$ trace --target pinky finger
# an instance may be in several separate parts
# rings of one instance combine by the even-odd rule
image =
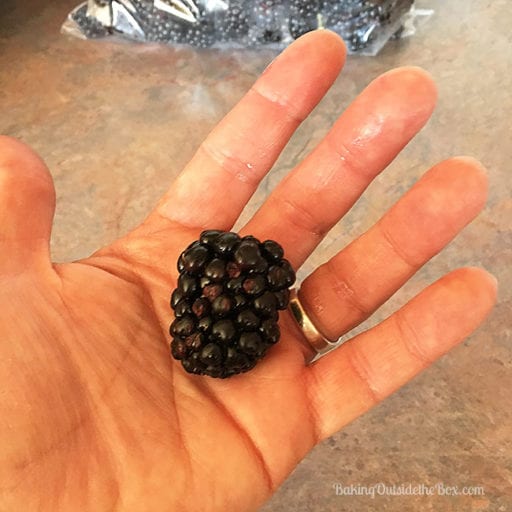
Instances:
[[[362,414],[406,383],[417,374],[468,336],[484,319],[495,303],[497,286],[495,278],[480,268],[462,268],[448,274],[427,288],[399,310],[378,325],[352,339],[307,369],[308,388],[312,411],[314,412],[319,440],[331,435]]]

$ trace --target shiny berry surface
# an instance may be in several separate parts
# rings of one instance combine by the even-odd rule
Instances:
[[[280,330],[278,325],[279,311],[287,308],[290,294],[288,289],[295,281],[295,272],[284,256],[284,251],[277,242],[270,240],[260,241],[252,236],[241,237],[235,233],[216,230],[207,230],[184,250],[178,260],[178,286],[171,294],[170,305],[176,316],[170,327],[172,356],[181,362],[184,369],[189,373],[217,378],[225,378],[251,370],[266,353],[269,348],[280,340]]]

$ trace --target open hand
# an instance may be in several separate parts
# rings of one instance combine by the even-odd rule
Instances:
[[[55,201],[51,176],[42,161],[24,145],[6,137],[0,138],[0,273],[0,511],[252,511],[267,499],[311,448],[380,401],[473,331],[488,313],[495,300],[496,281],[483,270],[472,268],[458,269],[438,280],[384,322],[357,336],[311,366],[306,366],[302,335],[287,313],[281,315],[282,339],[251,372],[225,380],[190,375],[169,355],[170,293],[175,285],[177,255],[206,228],[229,230],[294,131],[332,85],[344,62],[344,46],[339,38],[326,30],[305,35],[283,52],[221,123],[215,128],[145,222],[130,233],[84,260],[66,264],[50,263],[49,240]],[[242,232],[279,241],[296,270],[364,190],[429,119],[437,95],[430,76],[417,68],[402,68],[378,77],[339,118],[323,141],[277,187]],[[470,158],[454,158],[436,165],[369,230],[309,276],[302,285],[301,300],[319,329],[334,340],[369,316],[466,225],[484,207],[487,179],[481,166]]]

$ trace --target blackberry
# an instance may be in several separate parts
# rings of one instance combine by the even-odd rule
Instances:
[[[198,24],[187,26],[184,31],[180,42],[199,48],[209,48],[215,41],[215,30],[212,22],[206,18],[202,18]]]
[[[282,247],[276,242],[269,240],[262,242],[252,236],[241,237],[235,233],[215,230],[201,232],[199,239],[188,246],[178,259],[178,286],[172,293],[170,303],[176,318],[170,326],[172,356],[181,362],[186,372],[220,378],[224,378],[250,370],[280,338],[278,311],[286,309],[289,301],[289,288],[295,281],[295,273],[289,262],[285,259]]]
[[[247,7],[244,4],[244,0],[230,0],[227,12],[223,13],[219,22],[220,40],[225,41],[236,39],[240,40],[249,32],[249,24]]]
[[[282,23],[282,18],[285,12],[285,6],[281,0],[258,0],[257,2],[248,2],[248,13],[250,21],[250,26],[248,36],[248,45],[257,45],[263,43],[279,43],[283,40]]]
[[[291,34],[295,39],[310,31],[317,29],[319,25],[317,16],[320,15],[323,7],[323,1],[317,0],[290,0],[290,6],[289,29]]]

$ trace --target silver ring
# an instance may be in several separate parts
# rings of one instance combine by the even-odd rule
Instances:
[[[290,295],[289,307],[293,317],[296,321],[302,332],[304,337],[315,353],[315,356],[324,354],[337,346],[337,341],[331,341],[321,334],[307,314],[299,299],[297,290],[292,288]]]

